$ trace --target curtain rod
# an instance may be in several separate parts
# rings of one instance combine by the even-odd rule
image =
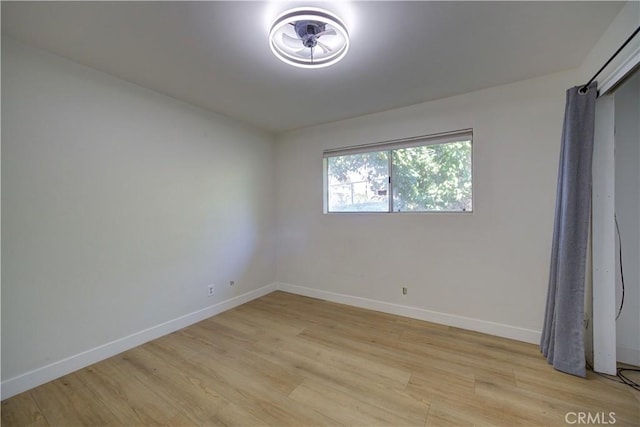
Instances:
[[[579,89],[579,93],[584,94],[588,92],[588,87],[598,76],[610,63],[627,45],[638,33],[640,30],[640,26],[639,26],[608,60],[595,74],[590,80]]]

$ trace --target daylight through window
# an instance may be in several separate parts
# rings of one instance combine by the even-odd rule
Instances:
[[[472,212],[472,134],[471,130],[456,132],[324,151],[325,212]]]

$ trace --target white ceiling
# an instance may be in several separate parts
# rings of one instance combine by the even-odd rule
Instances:
[[[274,132],[278,132],[418,103],[577,67],[622,7],[621,2],[243,2],[10,2],[2,1],[2,33],[137,84]],[[267,37],[270,22],[281,12],[291,7],[304,5],[323,7],[339,15],[348,26],[352,41],[350,51],[342,61],[331,67],[315,70],[294,68],[279,61],[269,49]]]

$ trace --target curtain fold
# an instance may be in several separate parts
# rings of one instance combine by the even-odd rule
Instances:
[[[543,354],[555,369],[578,376],[586,377],[585,360],[584,329],[583,325],[586,264],[591,202],[591,176],[594,132],[595,106],[597,95],[597,89],[595,81],[584,94],[580,93],[580,87],[573,87],[567,91],[558,175],[555,217],[546,310],[540,347]]]

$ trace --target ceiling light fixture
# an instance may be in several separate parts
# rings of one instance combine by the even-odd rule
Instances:
[[[293,66],[304,68],[322,68],[336,63],[346,55],[349,47],[349,36],[345,26],[339,18],[330,12],[322,9],[308,7],[291,9],[278,16],[271,26],[269,37],[271,49],[277,58]]]

